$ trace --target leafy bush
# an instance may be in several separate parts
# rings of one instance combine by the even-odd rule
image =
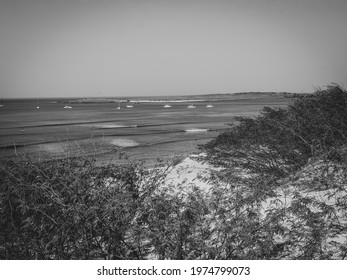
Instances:
[[[200,148],[207,154],[207,160],[214,165],[224,167],[237,166],[256,174],[273,176],[277,178],[284,177],[294,171],[298,170],[307,163],[310,158],[318,156],[324,153],[336,158],[340,147],[346,144],[347,136],[347,92],[337,85],[332,84],[325,89],[319,89],[312,95],[296,99],[293,104],[285,108],[273,108],[265,107],[257,118],[247,118],[241,117],[237,118],[238,125],[221,134],[215,139]]]
[[[0,210],[0,226],[1,230],[0,241],[0,258],[13,259],[87,259],[110,258],[116,259],[133,258],[140,258],[139,252],[125,241],[129,225],[137,211],[137,207],[141,202],[139,198],[139,189],[143,174],[139,173],[140,167],[137,163],[120,166],[97,167],[94,162],[87,159],[68,158],[63,160],[44,162],[33,162],[29,160],[13,161],[2,161],[0,172]],[[113,178],[111,182],[106,179]]]

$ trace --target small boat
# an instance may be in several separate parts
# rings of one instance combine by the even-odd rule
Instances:
[[[210,108],[215,107],[211,104],[211,100],[209,100],[209,104],[205,107]]]
[[[133,105],[126,105],[127,108],[133,108]]]
[[[65,108],[63,109],[71,109],[72,107],[67,105],[63,107]]]
[[[197,108],[192,104],[186,107],[189,109],[192,109]]]
[[[171,108],[172,106],[168,104],[167,104],[162,107],[166,108]]]

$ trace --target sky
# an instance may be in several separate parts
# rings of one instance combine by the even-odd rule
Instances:
[[[345,88],[347,81],[347,1],[341,0],[133,0],[0,0],[0,98],[101,97],[180,95],[261,91],[310,92],[334,82]]]

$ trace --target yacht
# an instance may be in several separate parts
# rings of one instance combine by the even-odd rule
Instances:
[[[72,107],[67,105],[63,107],[65,108],[63,109],[71,109]]]
[[[167,104],[162,107],[166,108],[171,108],[172,106],[168,104]]]
[[[126,105],[127,108],[133,108],[133,105]]]
[[[187,106],[188,109],[192,109],[196,108],[193,104],[189,104],[191,105]]]

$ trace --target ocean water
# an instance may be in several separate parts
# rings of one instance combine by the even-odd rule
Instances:
[[[165,102],[150,102],[145,98],[146,102],[132,102],[133,108],[127,108],[125,103],[120,103],[121,109],[117,109],[119,103],[104,103],[100,102],[76,103],[72,100],[47,99],[33,100],[27,99],[5,100],[4,106],[0,108],[0,157],[10,157],[24,154],[35,159],[45,159],[55,157],[88,155],[96,157],[100,163],[118,162],[123,160],[123,152],[132,160],[143,160],[149,163],[153,163],[159,158],[190,154],[198,152],[197,145],[206,143],[215,137],[222,131],[228,128],[228,123],[232,123],[235,116],[254,116],[265,106],[285,106],[289,100],[285,98],[227,99],[205,100],[199,96],[194,103],[195,109],[186,108],[193,102],[182,99],[178,103],[172,96],[169,108],[164,108]],[[209,104],[213,104],[212,108],[205,107]],[[65,109],[66,104],[72,108]],[[39,109],[35,108],[39,105]]]

